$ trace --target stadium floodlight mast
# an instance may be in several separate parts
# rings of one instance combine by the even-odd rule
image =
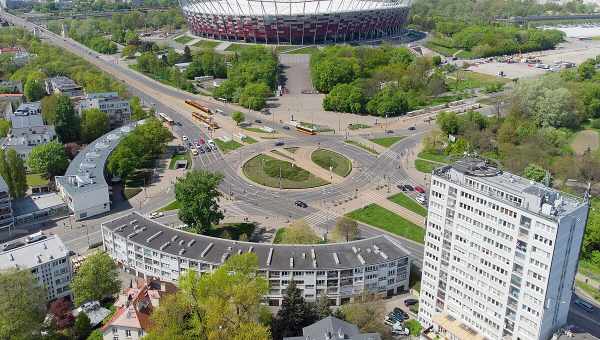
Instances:
[[[180,5],[188,23],[190,31],[195,35],[212,39],[272,44],[315,44],[375,39],[400,33],[407,20],[411,1],[407,0],[180,0]]]

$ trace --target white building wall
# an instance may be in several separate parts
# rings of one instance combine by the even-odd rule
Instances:
[[[145,332],[141,329],[129,327],[117,326],[112,326],[103,332],[103,340],[137,340],[142,339],[145,334]]]

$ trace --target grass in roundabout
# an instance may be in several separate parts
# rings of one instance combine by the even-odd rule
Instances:
[[[344,156],[336,152],[331,151],[326,149],[316,149],[311,155],[312,161],[324,169],[329,170],[330,166],[332,167],[332,171],[336,174],[340,176],[345,177],[351,172],[352,168],[352,164],[350,160]]]
[[[280,188],[280,173],[281,175],[281,189],[304,189],[322,186],[330,183],[317,177],[305,170],[286,161],[276,159],[266,155],[260,154],[247,161],[244,165],[242,169],[245,176],[252,181],[265,186],[276,188]]]
[[[401,206],[422,216],[427,216],[427,209],[425,208],[416,201],[410,197],[402,193],[397,194],[392,196],[387,199]]]
[[[242,147],[242,144],[234,140],[232,140],[225,142],[217,138],[218,139],[214,139],[214,141],[217,146],[222,152],[227,153],[228,153],[239,148],[240,147]]]
[[[348,217],[359,221],[382,229],[405,238],[424,244],[425,229],[378,205],[373,203],[363,208],[358,209],[351,212],[346,215]]]

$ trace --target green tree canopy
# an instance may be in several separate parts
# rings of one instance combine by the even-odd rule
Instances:
[[[546,170],[542,167],[536,164],[530,163],[524,170],[524,174],[523,172],[524,177],[537,182],[543,182],[546,176]]]
[[[25,83],[23,88],[24,94],[27,100],[31,102],[38,101],[44,97],[45,93],[45,89],[42,80],[34,79],[29,78]]]
[[[41,101],[41,111],[43,119],[48,125],[54,125],[56,118],[56,113],[59,95],[53,94],[43,98]]]
[[[11,127],[11,122],[8,120],[4,119],[0,119],[0,137],[6,137]]]
[[[359,232],[358,225],[356,221],[346,217],[340,217],[336,220],[336,224],[334,230],[334,237],[339,240],[345,240],[346,242],[354,240],[358,238]]]
[[[236,112],[232,112],[231,116],[232,118],[236,123],[238,125],[244,121],[245,119],[245,114],[239,111],[234,111]]]
[[[223,174],[213,173],[203,170],[195,170],[187,173],[185,177],[178,179],[175,185],[175,196],[180,205],[178,216],[185,223],[189,225],[190,229],[197,233],[206,233],[214,224],[218,224],[224,217],[223,213],[219,209],[219,199],[222,195],[217,189],[223,178]]]
[[[326,96],[323,101],[323,109],[330,111],[356,113],[361,113],[364,111],[364,107],[366,100],[365,96],[361,87],[355,84],[350,84],[342,83],[334,86]]]
[[[245,86],[241,92],[239,99],[239,104],[247,108],[254,110],[259,110],[265,107],[267,98],[271,96],[272,92],[270,88],[264,83],[260,82],[261,83],[250,83]]]
[[[230,258],[221,266],[210,274],[204,274],[200,277],[195,271],[186,271],[180,278],[180,288],[176,295],[166,299],[152,315],[154,323],[147,336],[148,340],[171,339],[175,340],[194,339],[218,340],[223,339],[245,340],[249,339],[260,340],[267,340],[271,338],[267,327],[260,324],[259,320],[262,309],[260,302],[268,290],[268,284],[265,279],[258,275],[258,259],[254,253],[246,253],[241,255],[235,255]]]
[[[79,117],[75,111],[69,97],[64,95],[60,95],[57,100],[55,115],[55,130],[57,135],[62,143],[74,142],[78,140],[80,131]]]
[[[89,318],[85,312],[80,312],[75,321],[74,326],[72,330],[76,339],[79,340],[86,340],[92,331],[92,329]]]
[[[29,340],[39,335],[46,312],[46,303],[47,293],[45,288],[38,283],[29,270],[17,270],[11,269],[0,273],[0,339]]]
[[[91,109],[87,109],[82,112],[81,121],[81,140],[85,143],[89,143],[95,140],[103,135],[110,130],[110,123],[109,118],[107,113],[103,112],[96,108]]]
[[[28,156],[27,161],[28,167],[35,173],[44,174],[50,178],[55,176],[64,174],[68,166],[69,162],[63,145],[56,141],[52,141],[45,144],[41,144],[34,147]]]
[[[301,290],[297,288],[294,280],[291,280],[287,288],[280,308],[272,322],[273,339],[280,339],[286,337],[300,336],[302,333],[302,328],[308,326],[317,321],[317,317],[314,306],[304,300]]]
[[[366,108],[369,113],[384,117],[386,116],[391,117],[405,114],[409,110],[409,106],[406,94],[399,90],[391,86],[387,86],[377,93],[367,104]]]
[[[71,287],[77,306],[89,301],[100,300],[106,297],[116,294],[120,288],[120,281],[118,277],[118,273],[117,266],[108,254],[104,252],[98,252],[86,258],[73,278]]]
[[[26,176],[26,169],[23,160],[19,157],[14,149],[9,149],[8,151],[0,150],[0,174],[7,184],[11,198],[20,198],[24,197],[27,189]]]
[[[286,244],[316,244],[321,242],[321,238],[316,234],[306,221],[302,220],[297,220],[285,228],[285,231],[281,239],[281,243]]]

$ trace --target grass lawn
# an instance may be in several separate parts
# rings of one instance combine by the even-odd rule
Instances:
[[[138,187],[128,187],[124,188],[124,195],[125,199],[129,200],[130,199],[138,194],[142,191],[142,188]]]
[[[433,40],[430,40],[425,43],[426,47],[445,56],[451,56],[455,53],[459,51],[458,49],[446,47],[441,45],[436,44]]]
[[[416,156],[419,158],[435,162],[445,163],[449,163],[448,158],[447,156],[442,153],[438,153],[434,151],[422,151]]]
[[[270,133],[259,128],[253,127],[243,127],[243,129],[249,131],[259,133],[268,134]],[[270,132],[273,133],[275,132]]]
[[[228,153],[242,146],[239,142],[232,140],[225,142],[217,138],[218,139],[214,139],[215,144],[216,144],[221,151],[225,153]]]
[[[175,169],[176,162],[180,160],[187,160],[187,167],[185,168],[189,168],[191,166],[192,162],[189,152],[187,152],[183,154],[177,154],[173,155],[170,161],[169,165],[169,169],[171,169],[171,170]]]
[[[253,45],[248,44],[244,44],[232,43],[232,44],[228,46],[225,50],[225,51],[234,52],[240,52],[240,51],[249,47]]]
[[[479,88],[483,88],[489,85],[497,83],[505,84],[511,81],[510,79],[471,71],[461,71],[455,72],[449,74],[446,82],[448,86],[450,91],[459,91],[467,89]],[[457,76],[459,80],[457,83]]]
[[[392,196],[387,199],[401,206],[422,216],[427,216],[427,209],[410,197],[402,193],[397,194]]]
[[[351,172],[352,168],[352,164],[350,160],[344,156],[338,153],[325,149],[316,149],[311,155],[311,160],[318,165],[323,168],[327,170],[332,166],[332,171],[336,174],[340,176],[345,177]]]
[[[186,35],[182,35],[174,39],[177,42],[181,44],[185,44],[195,39],[191,37]]]
[[[278,53],[282,53],[287,51],[301,47],[302,46],[290,45],[279,45],[274,48],[274,51]]]
[[[286,147],[288,148],[283,148],[286,150],[291,153],[295,153],[299,148],[297,147]]]
[[[380,138],[370,139],[370,141],[387,148],[404,138],[403,136],[394,136],[390,137],[384,137]]]
[[[425,229],[420,227],[396,214],[374,203],[362,208],[350,212],[345,216],[371,225],[408,239],[424,244]]]
[[[26,176],[26,181],[28,186],[31,187],[43,186],[48,185],[49,181],[49,180],[44,178],[41,174],[30,174]]]
[[[320,50],[315,46],[306,46],[308,47],[304,47],[291,51],[285,53],[287,54],[312,54],[317,52]]]
[[[157,210],[157,211],[162,212],[170,211],[174,210],[179,209],[180,205],[178,201],[175,200],[165,206],[164,206]]]
[[[585,283],[584,281],[576,280],[576,284],[575,282],[576,287],[580,289],[590,296],[594,298],[597,302],[600,302],[600,291],[594,287],[590,285]]]
[[[294,161],[294,159],[290,156],[289,155],[278,150],[271,150],[271,152],[287,159]]]
[[[352,130],[356,130],[361,129],[370,128],[371,126],[364,124],[362,124],[358,123],[360,124],[350,124],[348,125],[348,129]]]
[[[299,189],[316,187],[328,184],[329,182],[315,176],[309,172],[287,161],[279,160],[269,156],[261,154],[251,159],[244,164],[242,169],[246,177],[255,182],[263,185],[276,188],[280,188],[280,181],[279,177],[281,173],[281,188],[286,189]]]
[[[598,281],[600,281],[600,267],[596,266],[588,261],[583,259],[579,261],[579,264],[578,271],[582,274]],[[594,198],[592,201],[592,207],[594,204]],[[594,212],[590,212],[591,215]]]
[[[247,144],[253,144],[258,142],[257,140],[251,137],[247,136],[243,138],[242,141]]]
[[[416,159],[415,162],[415,168],[419,171],[425,173],[431,173],[433,169],[437,168],[443,165],[440,164],[420,159]]]
[[[353,140],[347,140],[344,142],[361,148],[367,151],[376,155],[380,154],[374,149],[368,146]]]
[[[192,45],[192,46],[206,49],[213,49],[221,43],[217,41],[204,40],[200,40]]]
[[[282,242],[284,235],[286,231],[286,229],[285,228],[281,228],[277,230],[275,235],[274,238],[273,243],[278,244]]]

